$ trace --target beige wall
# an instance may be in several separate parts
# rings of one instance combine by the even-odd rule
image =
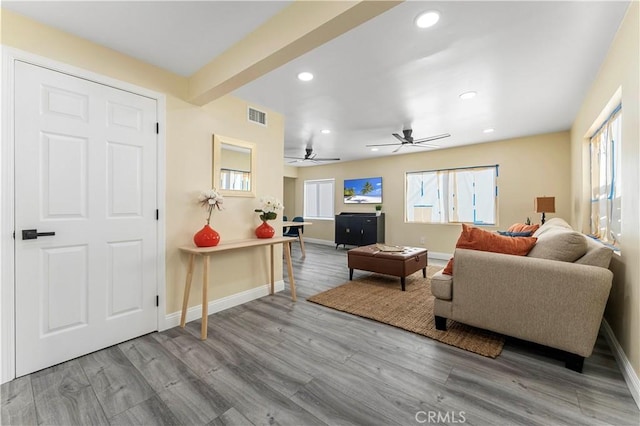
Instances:
[[[296,195],[296,179],[288,177],[283,177],[283,203],[285,207],[283,212],[291,221],[295,217]]]
[[[167,314],[180,310],[186,267],[186,258],[177,251],[179,246],[192,244],[192,235],[205,224],[205,212],[197,203],[198,192],[211,188],[212,176],[212,134],[216,133],[256,143],[258,160],[256,175],[257,196],[272,195],[282,199],[282,180],[284,123],[281,115],[263,108],[269,115],[269,128],[248,123],[246,119],[247,104],[239,99],[227,96],[203,107],[197,107],[182,100],[186,97],[186,79],[145,63],[3,10],[2,15],[2,44],[9,46],[163,93],[167,95],[166,150],[166,288],[167,295],[166,306]],[[211,265],[210,301],[237,293],[268,283],[267,249],[258,248],[245,252],[237,252],[216,256]],[[253,210],[258,207],[258,198],[227,198],[224,204],[226,210],[213,213],[212,225],[221,235],[223,241],[250,237],[260,221]],[[199,266],[195,273],[190,306],[200,304],[201,275]],[[282,264],[277,261],[276,280],[282,279]]]
[[[599,125],[599,117],[615,93],[620,89],[622,102],[623,125],[622,130],[622,163],[620,172],[622,180],[622,225],[621,256],[614,256],[611,268],[614,272],[614,282],[605,316],[637,374],[640,375],[640,189],[640,121],[640,67],[639,63],[640,41],[640,28],[639,23],[640,5],[637,1],[632,3],[595,81],[585,97],[571,130],[572,170],[572,224],[588,233],[589,229],[589,179],[588,138],[594,125]]]
[[[534,222],[539,222],[541,216],[534,211],[534,197],[544,195],[556,197],[556,213],[547,215],[570,218],[570,141],[568,131],[482,144],[345,163],[299,168],[296,183],[296,214],[301,215],[303,210],[303,181],[311,179],[335,178],[335,214],[342,212],[374,212],[374,205],[347,205],[342,202],[343,179],[379,176],[383,178],[383,211],[385,215],[386,243],[420,246],[420,238],[425,236],[425,247],[434,252],[452,253],[461,230],[459,225],[404,223],[404,172],[470,166],[499,164],[499,184],[498,225],[487,229],[505,229],[511,224],[525,221],[528,216]],[[305,227],[305,237],[334,241],[334,222],[314,220],[313,226]]]

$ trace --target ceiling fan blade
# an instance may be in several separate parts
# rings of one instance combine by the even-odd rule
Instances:
[[[420,139],[416,140],[414,140],[414,144],[416,143],[420,143],[425,142],[432,141],[445,138],[452,136],[451,135],[447,133],[439,135],[438,135]]]
[[[403,137],[396,133],[391,134],[403,143],[408,143],[410,142]]]
[[[286,156],[285,154],[284,158],[288,159],[299,160],[304,160],[304,158],[300,157],[296,157]]]
[[[420,148],[440,148],[440,146],[429,144],[419,143],[421,144],[408,144],[408,146]]]
[[[291,163],[295,163],[305,161],[302,159],[295,159],[291,161],[288,161],[289,165]]]
[[[365,146],[368,147],[385,146],[400,145],[402,144],[394,143],[386,143],[384,144],[369,144]]]
[[[396,153],[397,152],[406,145],[408,144],[400,144],[396,149],[392,151],[392,153]]]
[[[314,158],[315,161],[340,161],[340,158]]]

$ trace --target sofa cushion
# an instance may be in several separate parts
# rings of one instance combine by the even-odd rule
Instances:
[[[527,256],[530,257],[569,262],[574,262],[585,254],[587,250],[587,242],[585,236],[578,232],[560,227],[547,230],[539,235],[536,243]]]
[[[509,232],[528,232],[533,233],[539,229],[540,225],[536,224],[530,224],[530,225],[519,223],[517,223],[512,225],[506,230]]]
[[[548,220],[533,233],[532,237],[538,237],[543,234],[552,230],[556,229],[561,228],[569,230],[572,230],[571,226],[562,218],[555,217]]]
[[[530,237],[523,237],[515,238],[503,236],[468,225],[462,223],[462,232],[456,244],[456,248],[476,250],[524,256],[532,249],[536,243],[536,238]],[[453,257],[444,269],[443,274],[452,275],[453,271]]]
[[[444,270],[441,270],[432,276],[431,281],[431,291],[434,296],[439,299],[444,300],[452,300],[452,276],[443,273]]]
[[[587,251],[582,257],[575,261],[575,263],[601,267],[604,268],[608,268],[614,251],[600,242],[593,239],[593,238],[588,237],[584,239],[587,241]]]

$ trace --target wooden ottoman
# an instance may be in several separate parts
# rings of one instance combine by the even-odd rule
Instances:
[[[422,268],[423,275],[426,279],[427,255],[427,250],[424,248],[410,247],[400,247],[403,251],[382,251],[376,243],[371,245],[365,246],[352,249],[347,252],[349,272],[349,279],[352,280],[354,268],[355,269],[395,276],[400,278],[402,291],[405,291],[405,278]]]

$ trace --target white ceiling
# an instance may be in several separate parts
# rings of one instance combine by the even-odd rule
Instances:
[[[569,129],[586,92],[596,75],[628,6],[627,2],[596,1],[510,2],[453,1],[443,2],[408,1],[235,91],[236,95],[258,107],[263,106],[285,115],[285,155],[303,156],[305,147],[312,146],[319,157],[338,157],[348,160],[421,151],[423,148],[407,147],[394,154],[392,145],[373,152],[364,145],[396,141],[390,134],[411,127],[415,139],[448,132],[453,136],[434,143],[442,148]],[[190,75],[290,3],[288,2],[208,2],[3,2],[1,6],[183,75]],[[419,29],[412,24],[416,16],[425,10],[438,10],[442,16],[437,25],[428,29]],[[295,76],[301,71],[311,71],[316,76],[311,82],[301,83]],[[478,92],[474,100],[460,100],[459,94],[470,90]],[[485,134],[481,130],[495,127],[495,133]],[[319,132],[326,128],[332,131],[327,136]],[[308,162],[291,165],[314,165]]]
[[[292,0],[281,1],[119,1],[2,1],[2,7],[11,10],[70,33],[181,75],[190,76],[232,45],[246,36],[282,9],[290,4]]]

